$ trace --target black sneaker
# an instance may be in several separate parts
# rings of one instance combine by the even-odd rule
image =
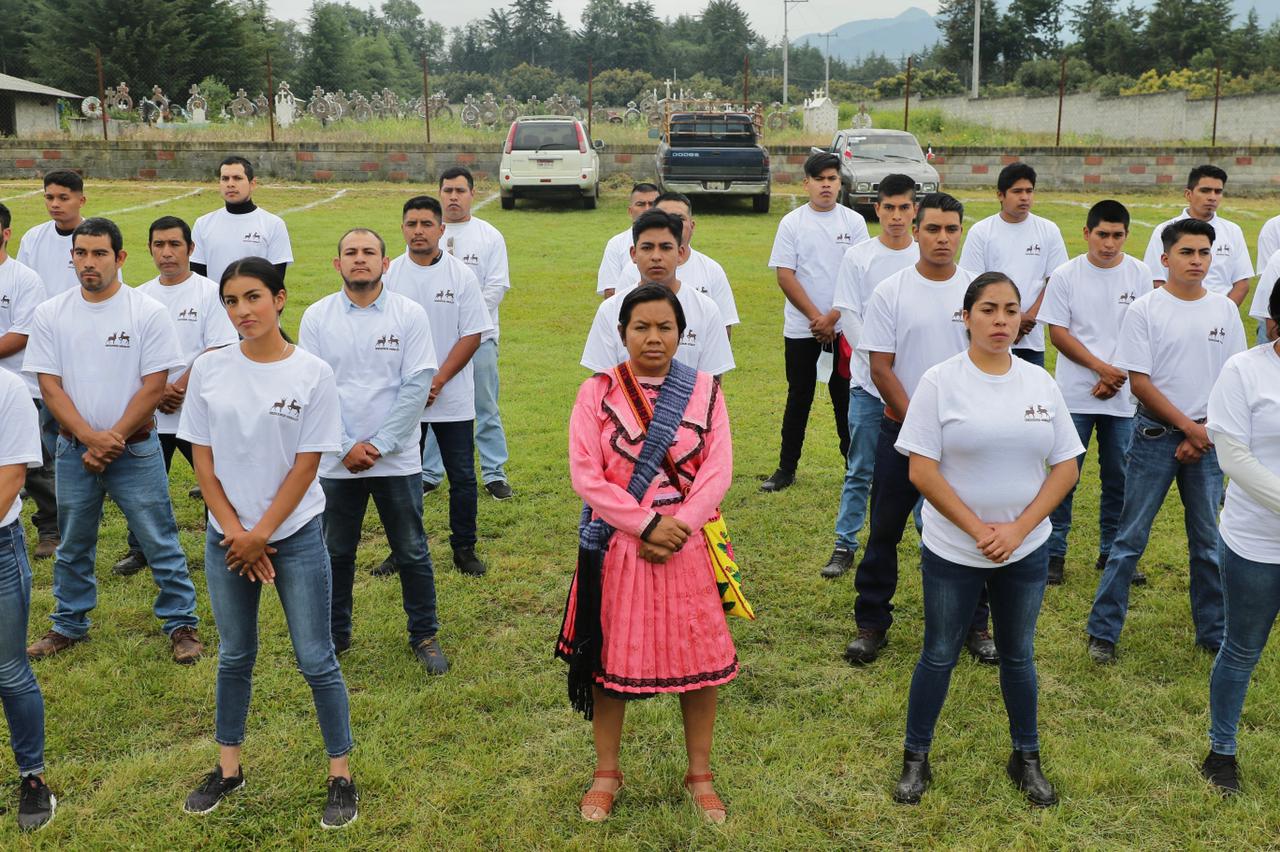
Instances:
[[[430,482],[426,480],[423,480],[422,489],[424,496],[433,492],[439,488],[440,482]]]
[[[477,557],[474,547],[455,548],[453,552],[453,561],[455,566],[460,572],[473,577],[483,576],[487,571],[487,565]]]
[[[986,665],[999,665],[999,653],[989,630],[983,629],[970,631],[967,636],[965,646],[977,662]]]
[[[116,576],[127,577],[138,573],[142,570],[147,567],[147,560],[142,552],[135,550],[130,550],[126,555],[115,563],[112,567],[112,571]]]
[[[1131,579],[1131,585],[1136,586],[1143,586],[1148,583],[1148,576],[1136,567]]]
[[[497,480],[483,484],[485,489],[495,500],[504,501],[512,498],[513,494],[513,490],[506,480]]]
[[[393,576],[398,573],[398,568],[395,563],[393,557],[389,555],[384,561],[374,568],[370,570],[370,574],[375,577],[382,577]]]
[[[189,498],[197,500],[203,500],[203,496],[202,491],[199,485],[196,485],[189,489],[187,493]]]
[[[760,492],[771,493],[781,491],[793,484],[795,480],[795,475],[794,471],[790,472],[778,469],[769,477],[762,482],[759,488]]]
[[[352,643],[352,639],[350,635],[333,635],[332,640],[336,656],[340,656],[350,649]]]
[[[331,777],[327,781],[328,791],[326,804],[321,821],[322,828],[329,829],[342,828],[356,821],[358,814],[358,793],[353,779]]]
[[[38,776],[31,775],[22,779],[19,792],[19,805],[17,819],[20,830],[27,832],[38,831],[52,820],[56,811],[57,802],[49,788]]]
[[[857,637],[847,645],[844,655],[845,660],[852,665],[864,665],[875,661],[881,651],[887,644],[887,632],[868,628],[859,628]]]
[[[1107,640],[1100,639],[1090,636],[1088,642],[1088,655],[1095,664],[1104,665],[1113,664],[1116,660],[1116,644]]]
[[[1222,795],[1229,796],[1238,793],[1240,789],[1237,761],[1235,755],[1225,755],[1210,751],[1203,763],[1200,770],[1202,776],[1217,788]]]
[[[205,775],[199,786],[187,797],[182,810],[188,813],[202,815],[212,812],[227,795],[243,788],[245,781],[241,767],[236,776],[224,778],[219,764],[214,770]]]
[[[413,648],[414,655],[424,667],[429,675],[443,675],[449,671],[449,662],[438,641],[437,637],[433,636],[420,642]]]
[[[1062,585],[1064,581],[1065,563],[1065,558],[1060,556],[1050,556],[1048,560],[1048,564],[1047,585]]]
[[[843,575],[853,566],[856,550],[838,544],[833,551],[827,563],[821,570],[821,576],[827,579],[834,579]]]

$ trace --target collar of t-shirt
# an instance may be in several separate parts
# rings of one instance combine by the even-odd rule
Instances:
[[[446,252],[437,246],[437,255],[429,264],[419,264],[413,257],[410,251],[406,248],[404,256],[406,262],[411,265],[409,268],[415,267],[422,268],[428,268],[436,265],[445,257]]]
[[[64,230],[58,227],[56,223],[52,226],[59,237],[68,237],[72,235],[75,231],[75,227],[68,230]]]
[[[235,203],[229,202],[223,202],[227,212],[234,215],[241,215],[253,212],[257,207],[255,203],[250,198],[244,201]]]

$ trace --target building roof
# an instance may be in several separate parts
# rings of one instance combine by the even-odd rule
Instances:
[[[15,92],[38,95],[82,99],[82,96],[6,74],[0,74],[0,91]]]

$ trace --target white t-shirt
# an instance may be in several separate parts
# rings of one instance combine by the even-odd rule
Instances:
[[[208,278],[218,283],[227,266],[237,260],[252,256],[262,257],[273,264],[293,262],[289,233],[283,219],[258,207],[248,213],[232,214],[224,207],[198,217],[192,230],[194,246],[190,262],[205,265]]]
[[[624,231],[615,235],[607,242],[598,271],[596,293],[602,296],[606,290],[616,286],[617,280],[628,264],[631,264],[630,249],[634,242],[631,228],[629,227]]]
[[[388,290],[406,296],[424,308],[430,322],[432,339],[438,364],[443,364],[452,349],[462,337],[485,332],[492,327],[475,274],[459,259],[444,251],[436,263],[424,267],[413,262],[407,253],[393,260],[383,280]],[[425,408],[421,422],[456,422],[475,419],[473,365],[470,359],[441,389],[434,403]]]
[[[1255,274],[1242,230],[1239,226],[1216,215],[1208,222],[1215,230],[1215,239],[1212,245],[1212,259],[1203,281],[1203,286],[1212,292],[1225,295],[1229,293],[1234,282],[1250,278]],[[1152,233],[1144,258],[1154,280],[1168,280],[1168,269],[1160,262],[1163,251],[1161,236],[1164,228],[1172,223],[1189,217],[1189,212],[1185,209],[1181,214],[1160,224]]]
[[[1163,287],[1151,291],[1134,302],[1126,314],[1114,363],[1117,367],[1146,374],[1159,391],[1183,414],[1194,421],[1205,417],[1209,393],[1226,361],[1246,348],[1244,333],[1236,305],[1224,296],[1209,291],[1193,302],[1179,299]]]
[[[1269,300],[1277,280],[1280,279],[1280,249],[1276,250],[1266,261],[1259,278],[1249,310],[1249,317],[1264,321],[1269,318]],[[1260,255],[1260,264],[1264,261]]]
[[[949,281],[941,282],[925,279],[913,264],[888,277],[876,287],[866,307],[862,334],[856,349],[862,352],[894,353],[893,371],[909,398],[913,397],[920,378],[931,367],[969,348],[962,315],[964,295],[975,274],[958,266]]]
[[[22,464],[29,468],[39,468],[42,461],[40,430],[37,412],[26,385],[17,375],[5,370],[0,370],[0,466]],[[20,517],[22,502],[20,496],[16,496],[9,506],[0,506],[0,527],[6,527]]]
[[[819,212],[807,203],[785,215],[779,223],[769,262],[769,267],[792,269],[808,297],[819,311],[825,313],[831,310],[837,274],[843,254],[848,248],[870,238],[867,226],[861,215],[842,205],[836,205],[831,211]],[[808,319],[789,302],[784,303],[784,338],[807,339],[812,337]]]
[[[63,235],[58,233],[55,222],[49,220],[29,229],[21,239],[17,259],[37,273],[43,282],[47,299],[71,289],[78,289],[80,285],[71,256],[72,238],[70,233]]]
[[[1152,291],[1149,270],[1142,262],[1126,254],[1115,267],[1103,269],[1091,263],[1086,255],[1080,255],[1057,268],[1051,275],[1039,315],[1040,323],[1066,328],[1091,353],[1109,364],[1114,364],[1125,315],[1136,299]],[[1132,417],[1136,403],[1127,384],[1109,400],[1098,399],[1090,393],[1099,380],[1097,374],[1059,353],[1056,369],[1056,378],[1071,413]]]
[[[997,271],[1007,275],[1018,287],[1023,311],[1029,310],[1039,297],[1051,272],[1069,259],[1061,232],[1054,222],[1031,213],[1020,223],[1008,223],[997,213],[978,222],[968,231],[957,264],[976,272]],[[1015,348],[1044,351],[1044,331],[1041,319],[1038,315],[1036,326],[1016,344]]]
[[[719,263],[695,249],[690,248],[690,257],[677,269],[677,277],[683,287],[690,287],[706,295],[715,303],[726,326],[738,325],[740,321],[731,287],[723,268]],[[624,294],[639,285],[641,276],[634,263],[628,263],[616,281],[614,294]]]
[[[300,453],[339,451],[341,424],[338,395],[332,369],[318,357],[295,347],[284,360],[268,363],[252,362],[235,344],[204,355],[194,363],[177,437],[212,449],[214,472],[245,530],[251,530],[266,512]],[[312,480],[297,507],[271,535],[270,542],[287,538],[324,510],[325,498],[318,479]],[[225,532],[210,512],[208,522],[219,533]]]
[[[900,250],[890,249],[878,238],[865,241],[847,249],[840,263],[833,300],[833,308],[853,314],[865,321],[866,308],[877,286],[888,277],[916,263],[919,259],[919,245],[913,241],[905,248]],[[850,362],[850,388],[859,387],[879,399],[881,395],[871,379],[868,352],[857,349],[858,340],[849,340],[854,349]],[[846,328],[845,333],[847,338],[851,330]]]
[[[1227,360],[1210,394],[1208,406],[1208,428],[1224,433],[1249,447],[1254,457],[1272,473],[1280,474],[1280,360],[1272,343],[1254,347]],[[1236,553],[1249,560],[1272,564],[1280,563],[1280,515],[1259,503],[1242,488],[1229,481],[1220,521],[1220,532],[1225,543]]]
[[[445,250],[465,263],[477,278],[492,327],[481,335],[481,342],[499,338],[499,306],[510,287],[510,280],[507,249],[503,235],[488,222],[472,217],[469,221],[462,223],[445,223]]]
[[[44,301],[36,310],[23,363],[24,372],[61,376],[62,386],[80,414],[95,431],[112,428],[142,385],[142,377],[158,372],[167,372],[184,364],[175,329],[162,304],[132,288],[122,285],[107,301],[92,303],[85,300],[79,287]]]
[[[43,283],[36,272],[10,256],[0,266],[0,338],[11,332],[22,334],[29,334],[35,310],[47,297]],[[29,394],[34,399],[41,396],[34,376],[24,374],[21,369],[25,351],[20,350],[10,355],[0,358],[0,371],[6,371],[21,377],[27,385]]]
[[[344,292],[332,293],[307,308],[300,322],[299,346],[323,359],[334,370],[341,407],[343,435],[350,440],[365,441],[377,434],[397,401],[402,381],[424,371],[435,372],[439,366],[425,309],[407,297],[384,289],[372,306],[357,308]],[[393,453],[381,456],[368,471],[352,474],[342,463],[342,452],[322,457],[320,475],[327,478],[361,478],[418,474],[422,464],[416,439]]]
[[[1038,494],[1048,474],[1047,467],[1078,457],[1084,451],[1058,386],[1044,369],[1012,356],[1010,369],[1003,375],[990,375],[976,368],[966,350],[929,369],[920,380],[894,448],[904,455],[915,453],[937,461],[942,475],[964,504],[986,523],[1009,523],[1015,521]],[[925,500],[922,541],[934,554],[950,562],[975,567],[996,567],[977,548],[976,541]],[[1023,559],[1046,541],[1053,527],[1046,516],[1010,556],[1009,563]]]
[[[686,327],[674,357],[685,364],[712,375],[722,375],[735,367],[724,322],[715,303],[707,296],[682,282],[677,296],[685,315]],[[619,292],[606,299],[598,307],[584,349],[580,364],[593,372],[607,372],[628,359],[629,355],[618,331],[621,306],[626,293]]]
[[[1280,250],[1280,214],[1266,221],[1260,230],[1257,245],[1257,255],[1259,267],[1263,267],[1267,260]]]
[[[184,363],[170,373],[169,382],[177,380],[189,369],[195,358],[208,349],[237,343],[239,338],[219,297],[217,284],[205,277],[193,273],[184,281],[175,285],[163,285],[158,277],[138,286],[137,290],[163,304],[174,325]],[[176,434],[181,413],[168,414],[156,410],[157,430],[163,434]]]

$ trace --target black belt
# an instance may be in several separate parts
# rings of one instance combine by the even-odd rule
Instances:
[[[139,443],[147,439],[156,425],[152,420],[124,439],[125,444],[134,444]],[[68,430],[61,428],[59,430],[60,436],[70,441],[76,441],[75,436]]]

